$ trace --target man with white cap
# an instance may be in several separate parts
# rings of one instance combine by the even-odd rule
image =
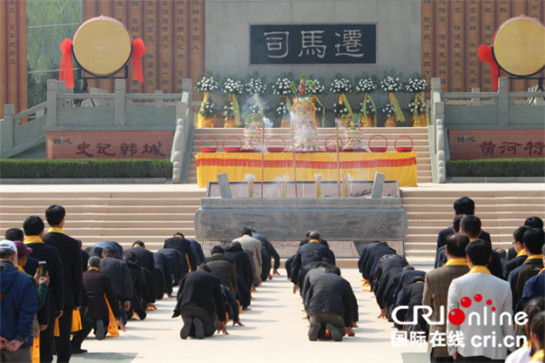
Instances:
[[[31,277],[26,274],[21,272],[16,268],[17,260],[17,247],[13,242],[6,240],[0,241],[0,279],[2,283],[0,286],[0,300],[3,302],[0,305],[1,314],[0,319],[0,361],[7,362],[29,362],[32,360],[30,350],[33,342],[32,335],[32,326],[35,315],[38,309],[38,303],[33,283]]]

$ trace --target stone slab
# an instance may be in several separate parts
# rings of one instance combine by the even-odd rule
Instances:
[[[358,198],[298,199],[293,198],[275,199],[235,198],[237,199],[201,198],[201,207],[195,214],[195,237],[201,241],[230,241],[234,236],[238,236],[243,227],[250,226],[259,231],[273,241],[297,241],[310,230],[318,230],[326,239],[334,241],[350,241],[359,240],[366,241],[383,240],[402,241],[406,238],[408,225],[407,213],[401,206],[401,198],[386,198],[376,199]]]

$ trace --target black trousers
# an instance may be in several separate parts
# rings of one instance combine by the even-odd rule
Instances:
[[[59,326],[60,336],[54,338],[57,354],[57,362],[69,362],[71,355],[71,349],[70,342],[72,323],[73,311],[73,307],[63,309],[63,314],[59,321]]]
[[[84,316],[82,316],[81,320],[82,324],[82,328],[81,330],[74,333],[73,338],[71,342],[72,347],[77,348],[81,348],[81,345],[86,338],[94,327],[94,323],[93,320],[88,317]]]
[[[218,319],[214,316],[210,316],[207,311],[195,305],[191,304],[189,306],[185,306],[181,311],[181,315],[184,323],[189,319],[199,318],[203,324],[204,331],[204,335],[207,337],[212,336],[215,332],[217,328],[218,324]],[[194,327],[190,333],[191,336],[194,336]]]

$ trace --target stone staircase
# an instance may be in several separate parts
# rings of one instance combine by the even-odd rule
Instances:
[[[45,209],[52,204],[61,204],[67,209],[65,231],[74,237],[82,240],[85,246],[104,240],[113,240],[128,248],[136,240],[143,240],[152,251],[161,248],[165,239],[170,237],[176,232],[183,232],[189,239],[194,237],[193,217],[195,212],[200,206],[200,199],[204,194],[204,190],[194,185],[132,185],[89,185],[39,186],[35,185],[19,186],[18,191],[8,191],[15,186],[0,185],[0,229],[3,234],[6,229],[15,227],[22,228],[22,223],[28,215],[39,215],[45,220]]]
[[[431,168],[427,128],[411,127],[399,127],[395,128],[365,128],[363,132],[363,145],[367,149],[369,138],[377,134],[385,136],[389,144],[388,151],[394,151],[394,143],[397,138],[402,135],[407,135],[411,137],[414,143],[413,151],[417,152],[417,163],[418,183],[427,183],[431,182]],[[223,152],[222,143],[225,138],[229,136],[237,136],[243,141],[243,129],[239,128],[202,128],[195,130],[193,142],[193,152],[189,172],[188,183],[197,183],[195,154],[199,153],[199,143],[202,138],[206,136],[214,137],[218,141],[219,147],[218,152]],[[286,145],[289,146],[291,138],[291,130],[280,128],[267,129],[267,137],[280,136],[286,141]],[[318,137],[319,145],[323,150],[326,138],[335,134],[335,128],[318,128]],[[226,142],[226,146],[237,146],[237,140],[232,139]],[[374,145],[383,145],[383,139],[375,138],[372,143]],[[279,140],[271,140],[271,146],[282,146]],[[215,143],[211,140],[204,140],[202,145],[211,146]],[[408,141],[406,138],[399,141],[399,145],[407,145]]]
[[[476,205],[476,215],[482,220],[482,228],[490,233],[494,248],[509,248],[513,240],[512,233],[518,226],[523,225],[525,219],[530,216],[538,216],[545,220],[545,186],[541,184],[450,184],[436,185],[430,184],[422,187],[412,188],[402,188],[402,204],[408,215],[408,235],[405,245],[406,256],[410,259],[433,259],[435,255],[435,249],[438,231],[451,225],[454,214],[452,203],[461,196],[467,196],[473,199]]]
[[[82,240],[86,246],[102,240],[114,240],[127,247],[137,240],[143,240],[152,251],[161,248],[164,240],[179,230],[190,238],[194,236],[193,217],[200,204],[200,199],[206,192],[194,185],[153,184],[145,185],[0,185],[0,233],[4,233],[6,229],[16,227],[21,228],[25,218],[30,215],[40,215],[45,220],[44,211],[51,204],[61,204],[67,209],[66,233]],[[545,186],[538,184],[425,184],[412,188],[402,188],[403,207],[407,210],[409,221],[408,235],[405,245],[406,254],[410,261],[433,261],[437,232],[450,225],[453,217],[452,202],[461,196],[468,196],[476,201],[476,213],[482,220],[483,228],[491,234],[494,248],[508,248],[511,244],[513,230],[523,224],[524,219],[533,215],[545,218]],[[349,246],[343,246],[338,255],[351,256]],[[286,252],[284,258],[291,249],[283,248]],[[279,245],[287,247],[285,243]]]

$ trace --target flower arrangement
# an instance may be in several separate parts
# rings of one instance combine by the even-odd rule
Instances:
[[[357,83],[356,87],[356,91],[359,93],[368,93],[372,92],[377,89],[377,86],[373,78],[369,77],[364,77],[366,78],[360,78]]]
[[[382,107],[381,112],[388,116],[393,115],[394,115],[395,111],[393,106],[389,104],[387,104]]]
[[[276,109],[276,114],[283,117],[290,114],[290,108],[284,102],[280,102],[277,108]]]
[[[274,95],[289,95],[293,93],[291,86],[291,81],[286,77],[282,78],[277,78],[277,80],[271,85],[272,91]]]
[[[426,105],[419,100],[416,101],[416,105],[415,107],[415,102],[411,102],[408,104],[409,112],[415,114],[413,113],[419,114],[417,115],[424,114],[426,111]]]
[[[267,88],[266,84],[262,79],[258,78],[250,78],[244,85],[245,90],[247,94],[254,95],[261,95],[265,93]]]
[[[230,78],[227,78],[223,84],[222,92],[225,94],[230,94],[241,95],[243,91],[244,86],[242,82],[238,80],[234,80]]]
[[[349,79],[337,76],[331,83],[330,86],[329,91],[332,93],[342,94],[349,93],[352,91],[352,85]]]
[[[428,83],[427,82],[424,78],[420,78],[417,74],[416,76],[410,77],[406,83],[405,84],[405,89],[407,92],[416,93],[422,92],[426,91],[428,87]]]
[[[365,108],[364,106],[364,102],[360,102],[359,107],[360,105],[360,113],[365,115],[369,115],[371,116],[375,115],[376,111],[376,110],[372,103],[366,100],[365,103]]]
[[[340,117],[349,113],[350,113],[349,110],[346,105],[342,100],[339,100],[332,105],[333,112],[336,118],[340,118]]]
[[[212,92],[218,89],[219,86],[217,81],[214,78],[214,76],[204,76],[199,80],[198,80],[195,87],[197,91],[202,92]]]
[[[224,105],[224,110],[222,114],[225,117],[233,117],[234,115],[234,106],[232,101],[228,101],[227,104]]]
[[[387,76],[387,77],[380,81],[380,86],[383,91],[389,93],[393,92],[397,92],[401,90],[401,83],[399,77]]]
[[[212,117],[215,112],[216,105],[215,104],[210,97],[201,105],[200,111],[199,109],[199,114],[206,118]]]
[[[317,79],[309,79],[305,81],[305,95],[309,96],[321,94],[325,93],[325,86]]]

